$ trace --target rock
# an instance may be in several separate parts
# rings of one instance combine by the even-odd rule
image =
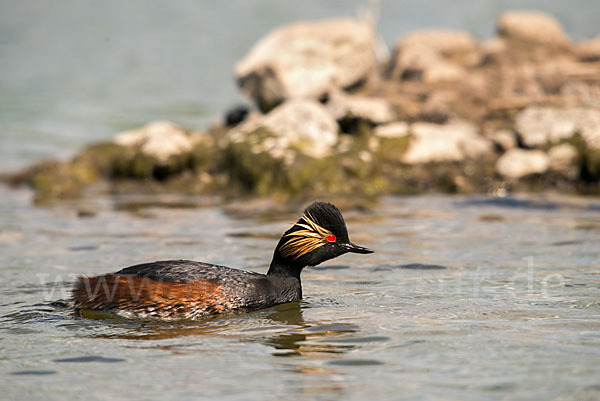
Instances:
[[[461,102],[461,95],[453,91],[443,90],[436,91],[432,91],[423,104],[421,111],[419,115],[419,120],[441,124],[448,122],[453,113],[453,109],[456,107],[456,103]]]
[[[579,106],[597,109],[600,109],[600,83],[594,84],[578,81],[569,81],[562,85],[560,91],[560,95],[566,98],[576,98],[578,102]],[[600,76],[600,67],[597,75]]]
[[[501,175],[508,178],[517,179],[532,174],[541,174],[546,172],[549,167],[549,158],[545,153],[539,150],[525,150],[517,148],[514,148],[509,150],[500,157],[496,164],[496,171]]]
[[[468,31],[439,29],[437,30],[421,30],[413,32],[402,39],[397,46],[397,50],[401,52],[403,49],[414,48],[430,49],[441,56],[460,65],[471,66],[479,62],[479,54],[477,42]]]
[[[70,162],[46,161],[33,166],[29,170],[25,175],[29,185],[35,190],[34,202],[37,204],[43,204],[58,199],[72,199],[80,196],[84,188],[98,180],[98,172],[86,163]]]
[[[190,170],[198,172],[213,164],[213,160],[219,158],[214,153],[214,138],[206,133],[194,132],[188,133],[175,124],[168,122],[153,122],[141,128],[117,134],[113,143],[89,147],[80,155],[89,164],[93,165],[105,176],[113,178],[166,180]],[[106,145],[112,145],[115,149]]]
[[[358,198],[380,194],[386,190],[387,182],[378,169],[378,164],[374,162],[374,154],[367,149],[367,142],[345,135],[348,147],[342,152],[338,144],[338,127],[336,122],[321,104],[310,100],[294,99],[279,106],[266,115],[252,117],[246,122],[226,134],[227,141],[223,149],[223,168],[228,180],[228,190],[264,196],[274,196],[285,201],[289,196],[305,198],[340,195]]]
[[[428,83],[453,82],[458,82],[466,77],[466,72],[463,68],[459,66],[442,60],[437,63],[434,63],[426,68],[423,73],[423,80]]]
[[[495,37],[490,39],[482,41],[480,44],[480,48],[483,54],[484,60],[496,60],[500,58],[506,52],[507,48],[506,41],[497,37]]]
[[[505,129],[499,129],[486,133],[486,137],[493,141],[497,145],[502,149],[506,151],[506,150],[511,149],[517,146],[517,143],[515,135],[511,130]]]
[[[374,136],[382,138],[397,138],[407,136],[409,133],[409,127],[408,123],[402,121],[399,121],[375,127],[374,132]]]
[[[581,61],[588,62],[595,62],[600,61],[600,35],[599,35],[591,39],[581,41],[577,43],[575,48],[577,56]]]
[[[406,80],[421,80],[428,83],[447,82],[455,82],[463,79],[466,73],[465,68],[477,64],[481,59],[481,53],[478,48],[477,43],[469,33],[465,31],[439,30],[424,30],[414,32],[399,41],[396,46],[392,66],[392,76]]]
[[[523,143],[528,146],[540,146],[549,143],[553,143],[570,137],[577,133],[581,135],[588,146],[596,149],[600,149],[600,110],[580,108],[559,108],[531,106],[526,109],[517,115],[515,123],[517,132],[520,136]]]
[[[576,129],[575,122],[570,118],[565,118],[565,111],[553,108],[533,107],[529,107],[517,115],[515,122],[516,129],[520,136],[523,143],[528,146],[538,146],[572,136]]]
[[[243,105],[238,105],[227,111],[225,117],[225,125],[228,127],[233,127],[239,124],[244,121],[250,110],[247,106]]]
[[[400,51],[395,59],[392,75],[403,80],[414,81],[422,81],[427,83],[454,82],[458,81],[464,77],[466,73],[463,68],[446,61],[438,54],[434,51],[430,49],[419,47],[411,47]]]
[[[304,99],[295,99],[286,102],[265,115],[254,115],[242,124],[231,133],[231,140],[235,142],[242,142],[246,140],[245,135],[261,128],[268,130],[271,134],[266,138],[254,144],[256,153],[269,152],[273,157],[282,158],[291,157],[290,148],[295,149],[305,155],[315,158],[320,158],[330,155],[338,140],[338,126],[336,121],[323,105],[315,101]]]
[[[374,55],[375,35],[370,25],[351,19],[336,19],[316,22],[303,22],[287,25],[270,33],[259,41],[235,67],[235,75],[239,85],[248,96],[255,100],[262,110],[267,111],[284,100],[296,97],[318,98],[332,90],[350,87],[366,79],[376,66]]]
[[[565,174],[566,175],[575,175],[577,170],[576,166],[578,158],[578,153],[574,147],[565,143],[552,147],[548,152],[548,156],[551,170],[557,171]]]
[[[428,123],[416,123],[412,125],[410,131],[413,138],[407,150],[402,159],[403,162],[409,164],[415,164],[435,162],[450,162],[461,161],[467,158],[476,158],[492,152],[492,146],[491,142],[477,133],[477,128],[471,123],[464,121],[456,121],[443,125]]]
[[[352,95],[348,95],[341,92],[337,91],[331,94],[326,107],[336,120],[340,120],[344,118],[357,118],[368,121],[374,124],[381,124],[393,121],[395,117],[393,108],[389,102],[383,98]]]
[[[465,75],[464,67],[472,66],[478,63],[481,57],[477,44],[470,34],[465,31],[439,30],[424,30],[414,32],[399,41],[395,48],[392,66],[392,76],[406,80],[421,80],[428,83],[455,81],[462,79]]]
[[[179,155],[183,153],[188,152],[193,148],[194,142],[191,136],[189,135],[178,126],[170,122],[164,121],[152,122],[138,129],[122,132],[116,135],[114,142],[119,145],[127,147],[139,147],[142,153],[155,158],[160,162],[166,162],[170,157]]]
[[[503,38],[509,41],[516,42],[521,44],[538,46],[539,45],[556,48],[566,48],[570,46],[570,42],[560,23],[555,17],[541,12],[533,11],[519,11],[517,12],[506,12],[501,15],[497,25],[498,34]]]

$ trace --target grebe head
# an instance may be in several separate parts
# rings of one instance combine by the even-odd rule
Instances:
[[[281,238],[275,250],[272,263],[268,274],[277,274],[298,276],[304,266],[315,266],[325,261],[349,252],[366,254],[374,252],[370,249],[353,244],[349,239],[348,232],[342,214],[333,204],[321,202],[315,202],[306,208],[303,215]]]

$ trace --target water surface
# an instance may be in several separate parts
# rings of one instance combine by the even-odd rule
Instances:
[[[209,198],[147,200],[147,204],[201,205],[197,208],[152,207],[133,213],[123,210],[133,199],[93,199],[98,214],[82,219],[71,204],[50,208],[31,208],[27,191],[4,191],[0,215],[0,345],[2,349],[0,388],[4,399],[150,399],[297,400],[342,399],[347,400],[598,399],[600,392],[600,267],[598,244],[600,232],[600,200],[558,197],[500,199],[435,196],[388,198],[370,212],[345,212],[352,240],[376,250],[373,255],[346,255],[303,272],[305,300],[252,313],[222,316],[191,322],[115,319],[85,319],[74,317],[68,309],[50,302],[66,297],[75,275],[110,272],[139,262],[176,258],[187,258],[265,272],[278,237],[296,219],[298,210],[273,213],[234,213]]]

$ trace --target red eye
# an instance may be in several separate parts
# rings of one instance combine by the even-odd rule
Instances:
[[[327,239],[328,242],[335,242],[336,240],[336,236],[332,234],[330,235],[328,235],[326,239]]]

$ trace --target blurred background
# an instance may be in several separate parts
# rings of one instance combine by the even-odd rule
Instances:
[[[359,135],[341,135],[332,158],[296,157],[298,168],[283,169],[275,156],[259,163],[252,146],[236,146],[231,134],[225,150],[216,155],[212,134],[184,135],[176,128],[174,139],[199,140],[191,153],[196,168],[188,172],[189,155],[174,158],[178,173],[161,187],[154,159],[100,145],[71,167],[68,163],[41,163],[21,179],[44,196],[29,189],[0,186],[0,399],[248,400],[600,400],[600,231],[599,197],[570,196],[591,188],[597,195],[600,181],[600,142],[586,148],[581,137],[564,174],[526,170],[532,155],[547,160],[546,154],[559,147],[544,138],[527,148],[512,131],[512,114],[495,116],[510,144],[492,148],[488,138],[482,158],[467,159],[463,147],[472,149],[483,140],[478,128],[419,125],[450,146],[429,146],[429,141],[421,149],[461,151],[459,163],[454,158],[434,169],[421,168],[416,163],[398,166],[408,138],[374,138],[376,147]],[[190,130],[204,130],[235,105],[251,103],[242,97],[233,75],[234,65],[267,33],[287,23],[356,15],[369,6],[368,0],[286,2],[276,0],[92,0],[0,1],[0,175],[48,158],[67,158],[93,143],[155,120],[169,120]],[[283,188],[297,195],[314,189],[343,210],[352,240],[376,250],[373,255],[347,255],[303,272],[304,301],[252,313],[190,322],[75,318],[67,305],[73,279],[153,260],[193,259],[266,273],[277,240],[296,220],[303,206],[280,200],[216,197],[202,188],[229,189],[246,177],[255,195],[263,182],[267,190]],[[573,43],[600,33],[600,0],[381,0],[377,30],[390,50],[408,32],[427,28],[467,29],[478,41],[493,37],[499,17],[506,10],[536,9],[558,18]],[[493,61],[486,72],[474,67],[456,80],[461,84],[477,83],[472,71],[479,73],[485,83],[510,78],[509,101],[533,76],[526,61],[516,67],[511,58]],[[540,65],[551,79],[556,65],[600,100],[600,57],[589,62],[552,63],[552,53]],[[493,168],[500,151],[515,153],[525,172],[507,179]],[[574,141],[580,126],[568,122],[560,108],[552,109],[549,126],[570,135],[558,139]],[[431,187],[454,195],[382,196],[378,203],[361,203],[366,187],[371,193],[419,193]],[[469,103],[467,93],[460,88],[441,99],[459,107]],[[539,91],[569,105],[553,78]],[[104,174],[122,186],[102,182],[80,198],[80,188]],[[418,82],[406,83],[408,96],[414,87],[425,92],[445,86]],[[531,193],[515,195],[509,185],[524,175],[524,188]],[[323,111],[326,116],[314,121],[331,121],[332,136],[338,138],[338,121]],[[461,111],[460,117],[470,119],[480,96]],[[599,119],[590,121],[594,129],[600,126],[599,102],[587,106]],[[323,188],[336,190],[350,200],[332,199]],[[212,166],[227,160],[227,172],[238,182]],[[416,115],[426,101],[415,91]],[[303,114],[288,120],[301,131]],[[483,100],[499,100],[485,85]],[[540,119],[532,115],[534,140]],[[537,92],[524,89],[526,104]],[[341,151],[343,143],[361,152]],[[325,130],[313,130],[320,141]]]
[[[283,2],[268,0],[205,2],[186,0],[174,2],[132,0],[127,2],[115,1],[63,0],[56,2],[15,1],[1,0],[0,24],[0,172],[23,167],[41,158],[70,156],[84,144],[111,137],[116,132],[141,125],[152,120],[167,119],[191,128],[203,129],[211,120],[219,119],[227,108],[245,101],[236,87],[233,77],[233,65],[266,33],[288,22],[354,15],[369,4],[361,0]],[[598,0],[533,0],[443,1],[388,0],[379,2],[378,30],[390,49],[404,33],[428,27],[466,29],[479,39],[492,37],[499,14],[508,9],[534,9],[547,12],[557,17],[573,41],[597,35],[600,7]]]

